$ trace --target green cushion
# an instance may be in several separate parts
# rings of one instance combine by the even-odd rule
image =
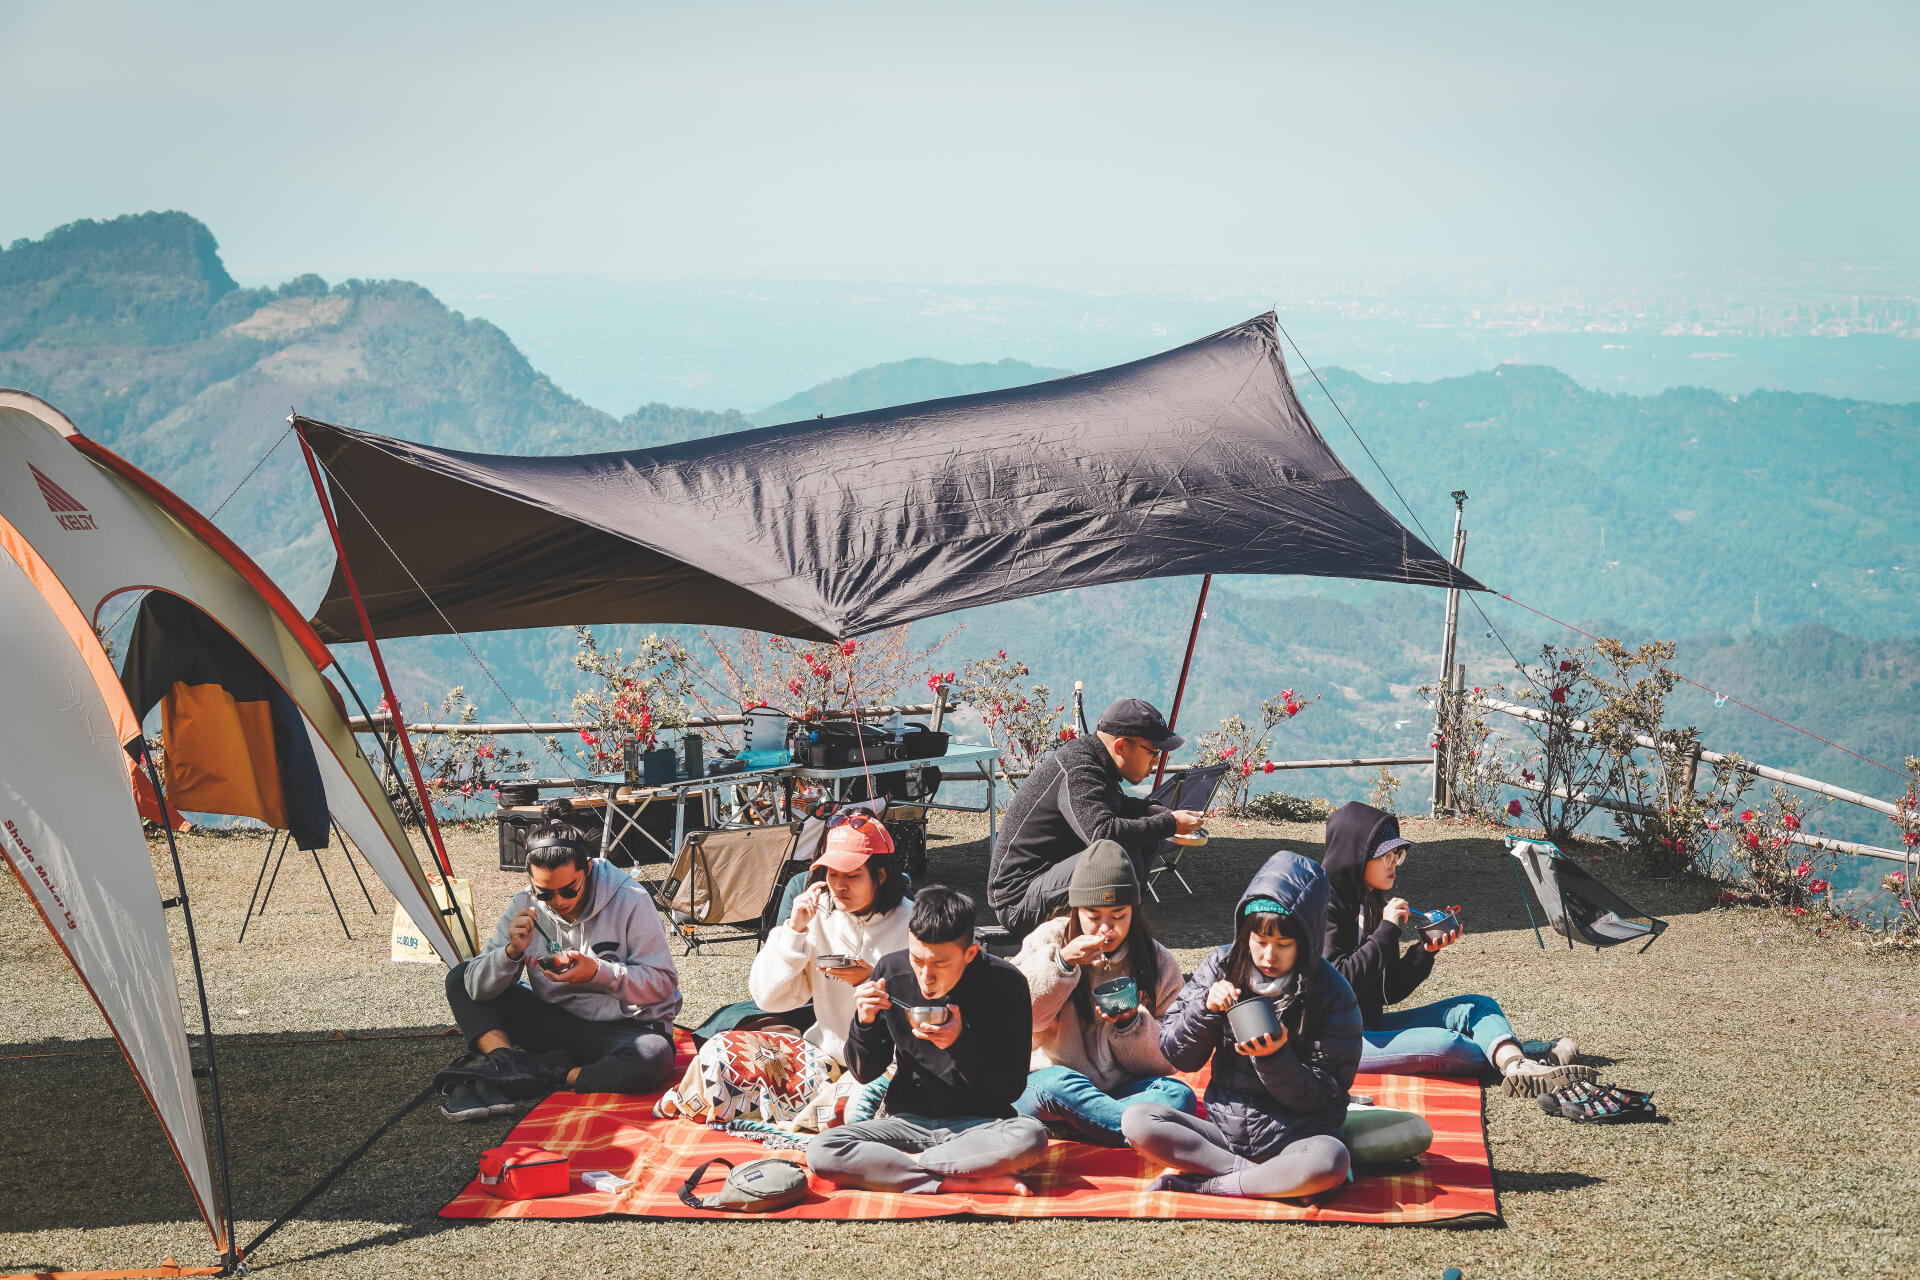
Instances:
[[[1349,1105],[1339,1136],[1349,1149],[1354,1166],[1371,1166],[1391,1164],[1418,1156],[1429,1148],[1433,1139],[1433,1131],[1424,1118],[1415,1113],[1371,1106]]]

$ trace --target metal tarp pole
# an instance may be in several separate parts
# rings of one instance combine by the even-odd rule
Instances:
[[[1451,586],[1446,593],[1445,616],[1441,672],[1435,687],[1435,702],[1433,776],[1430,809],[1434,817],[1455,807],[1447,780],[1451,747],[1445,740],[1446,718],[1445,711],[1449,687],[1453,678],[1459,611],[1459,589]],[[1468,496],[1465,490],[1455,490],[1451,495],[1455,503],[1455,512],[1450,561],[1457,571],[1463,562],[1465,535],[1462,525],[1464,503]]]
[[[1175,727],[1185,690],[1211,580],[1211,574],[1206,574],[1203,578],[1175,696],[1167,720],[1169,732]],[[1163,779],[1166,766],[1166,755],[1161,755],[1157,764],[1154,783],[1156,789]]]
[[[343,578],[349,590],[373,666],[393,715],[392,723],[420,799],[419,810],[424,819],[442,874],[450,880],[453,872],[431,801],[407,732],[401,705],[393,688],[371,624],[352,572],[334,514],[323,484],[318,463],[297,417],[293,424],[299,439],[321,509],[337,554]],[[455,895],[450,883],[446,889],[451,903]]]

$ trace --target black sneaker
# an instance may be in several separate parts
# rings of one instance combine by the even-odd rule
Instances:
[[[483,1079],[467,1078],[453,1083],[442,1090],[439,1097],[439,1109],[448,1119],[457,1122],[481,1120],[516,1111],[516,1104],[499,1089]]]
[[[474,1074],[511,1099],[526,1100],[540,1096],[545,1091],[534,1059],[522,1049],[506,1047],[489,1051]]]

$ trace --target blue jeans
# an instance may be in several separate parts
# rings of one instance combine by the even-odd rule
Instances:
[[[1117,1147],[1126,1145],[1120,1122],[1127,1107],[1139,1103],[1159,1103],[1190,1115],[1197,1112],[1197,1099],[1190,1087],[1170,1077],[1151,1077],[1128,1082],[1113,1094],[1108,1094],[1081,1072],[1056,1064],[1030,1073],[1025,1091],[1013,1104],[1016,1113],[1039,1120],[1063,1136],[1100,1146]]]
[[[1372,1073],[1465,1076],[1480,1074],[1490,1068],[1498,1045],[1515,1039],[1513,1031],[1495,999],[1482,995],[1462,995],[1416,1008],[1382,1014],[1376,1026],[1365,1029],[1359,1070]]]

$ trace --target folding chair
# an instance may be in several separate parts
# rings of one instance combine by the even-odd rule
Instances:
[[[1597,948],[1645,939],[1639,950],[1643,953],[1668,927],[1666,922],[1637,910],[1549,842],[1506,838],[1508,852],[1516,860],[1515,875],[1522,884],[1523,906],[1529,886],[1547,916],[1549,928],[1567,938],[1571,950],[1576,936]],[[1528,904],[1528,914],[1542,950],[1545,942]]]
[[[1183,809],[1204,812],[1210,808],[1216,791],[1230,765],[1226,761],[1217,764],[1170,771],[1148,797],[1150,803],[1172,809]],[[1189,848],[1170,839],[1162,841],[1156,850],[1147,877],[1146,888],[1156,903],[1160,901],[1155,882],[1163,875],[1171,874],[1192,897],[1194,892],[1179,870]]]
[[[658,894],[691,954],[705,941],[755,939],[757,945],[765,941],[774,900],[782,885],[782,877],[799,839],[801,823],[689,832]],[[701,929],[732,929],[724,938],[701,937]]]

